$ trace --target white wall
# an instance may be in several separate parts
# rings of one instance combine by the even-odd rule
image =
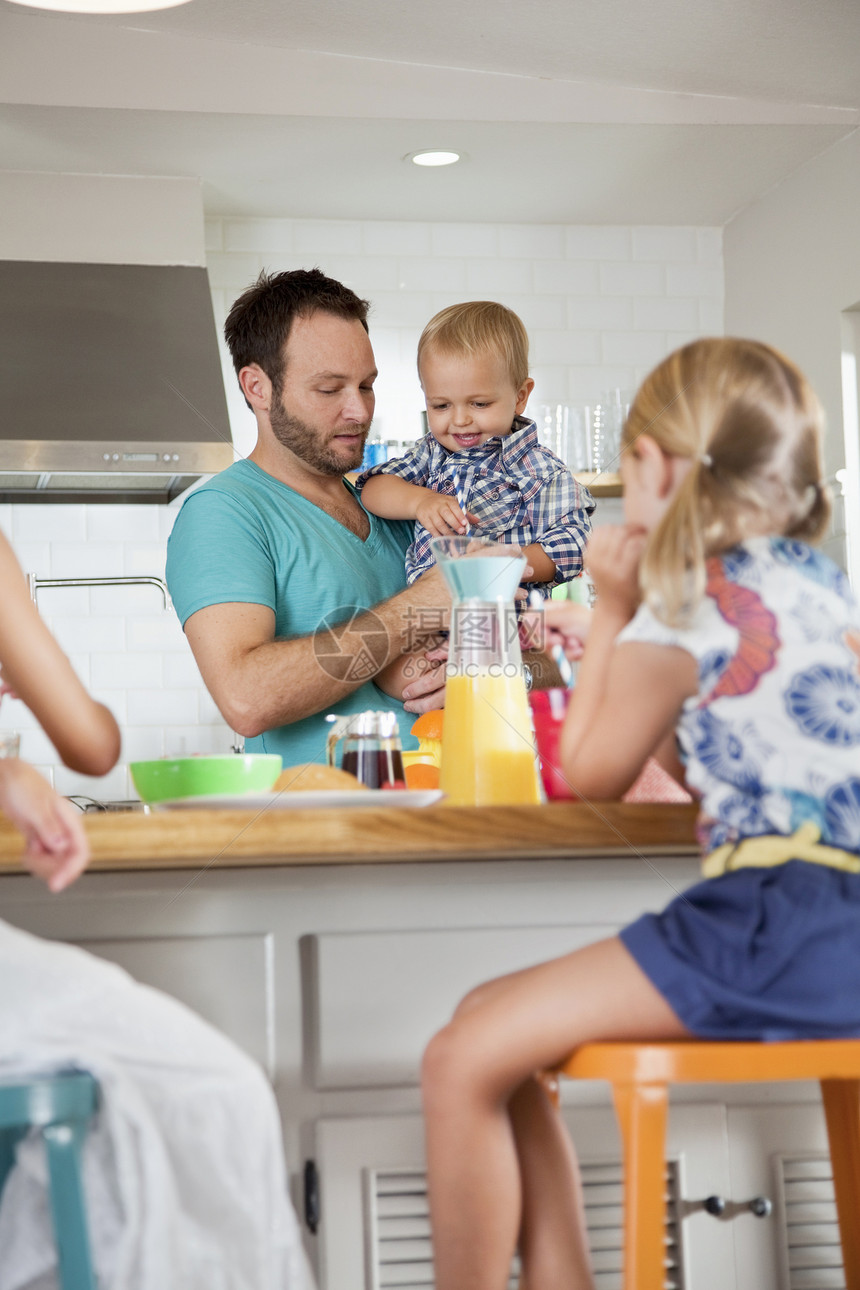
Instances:
[[[827,417],[826,470],[831,477],[845,462],[842,416],[841,367],[841,313],[860,304],[860,130],[816,158],[739,215],[724,229],[725,285],[725,326],[727,334],[748,335],[777,345],[801,367],[822,399]],[[829,551],[838,561],[844,559],[844,520],[838,507]]]
[[[635,388],[642,376],[669,350],[695,336],[722,333],[722,232],[717,228],[414,223],[211,218],[206,221],[207,258],[217,323],[221,326],[232,301],[260,272],[317,266],[372,301],[370,329],[379,368],[375,427],[384,438],[411,438],[420,433],[421,394],[415,371],[415,352],[422,327],[440,309],[463,299],[495,298],[518,312],[529,330],[535,390],[529,407],[533,412],[541,402],[592,403],[610,387]],[[228,398],[235,442],[244,451],[253,439],[253,420],[244,405],[225,356]]]
[[[198,179],[184,178],[41,173],[0,171],[0,203],[4,215],[0,227],[0,259],[87,263],[200,265],[204,263],[204,239],[201,185]]]
[[[261,271],[318,266],[372,300],[371,333],[379,364],[378,423],[384,438],[417,435],[422,403],[413,365],[420,329],[438,309],[459,299],[495,297],[519,312],[530,330],[536,391],[531,402],[592,403],[606,387],[631,388],[668,350],[696,335],[722,333],[722,231],[713,228],[607,227],[368,223],[346,221],[241,220],[224,218],[206,221],[206,253],[219,328],[231,302]],[[49,771],[61,790],[119,799],[131,795],[125,762],[177,752],[228,751],[232,737],[205,691],[173,612],[163,610],[155,588],[47,590],[40,593],[40,607],[86,683],[113,708],[124,732],[123,765],[99,782],[55,768],[56,754],[18,703],[4,700],[2,725],[23,729],[22,754]],[[177,507],[89,505],[0,507],[0,524],[11,538],[26,569],[44,577],[126,574],[163,575],[165,546]],[[253,421],[237,393],[233,374],[224,354],[226,385],[237,446],[243,454],[251,448]]]

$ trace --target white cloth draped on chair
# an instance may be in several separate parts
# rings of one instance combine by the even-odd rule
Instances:
[[[222,1035],[179,1002],[136,982],[123,970],[75,947],[39,939],[0,921],[0,1079],[75,1066],[92,1072],[100,1082],[102,1104],[84,1150],[84,1175],[99,1290],[314,1290],[295,1215],[288,1198],[278,1116],[273,1094],[261,1070]],[[55,1285],[55,1255],[46,1193],[44,1155],[39,1142],[28,1139],[18,1147],[18,1165],[10,1176],[0,1203],[0,1290],[40,1290]]]

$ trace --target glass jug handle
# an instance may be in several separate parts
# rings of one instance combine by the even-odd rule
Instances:
[[[348,730],[350,723],[350,717],[338,717],[332,726],[327,737],[326,744],[326,753],[327,763],[330,767],[335,765],[335,749],[338,742]]]

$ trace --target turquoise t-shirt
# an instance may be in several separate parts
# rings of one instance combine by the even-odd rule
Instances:
[[[168,542],[166,575],[170,594],[182,624],[199,609],[216,604],[236,602],[266,605],[274,611],[276,638],[300,637],[317,633],[400,592],[405,587],[404,556],[412,539],[411,524],[369,516],[370,534],[364,542],[315,505],[250,462],[241,459],[189,495],[183,504]],[[396,711],[404,749],[418,746],[409,731],[416,718],[369,681],[317,714],[246,740],[247,752],[281,753],[285,766],[326,760],[327,712],[345,715],[370,709]],[[336,677],[344,660],[338,658],[336,642],[329,651],[322,637],[317,663]],[[365,664],[369,675],[375,672],[372,647],[380,642],[369,636]],[[352,661],[351,668],[362,667],[362,658]]]

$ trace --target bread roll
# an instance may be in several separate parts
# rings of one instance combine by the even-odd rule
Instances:
[[[368,791],[366,787],[353,775],[338,768],[322,764],[307,763],[285,768],[278,777],[273,786],[272,792],[297,791]]]

